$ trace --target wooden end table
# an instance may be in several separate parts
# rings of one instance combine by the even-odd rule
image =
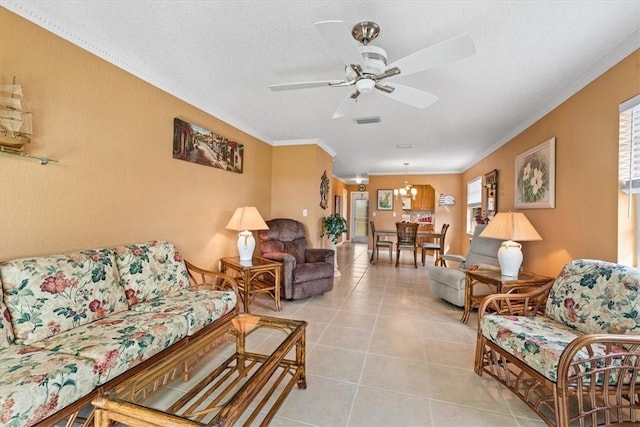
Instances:
[[[518,277],[506,277],[502,275],[500,270],[467,270],[465,281],[465,300],[464,311],[461,322],[467,323],[471,311],[474,307],[478,307],[487,296],[493,293],[506,293],[515,288],[537,287],[546,284],[554,278],[538,275],[534,273],[524,272],[520,273]],[[478,295],[474,295],[474,287],[478,284],[485,284],[490,288],[490,292]]]
[[[281,311],[280,300],[280,285],[281,263],[264,258],[255,256],[251,261],[240,261],[240,257],[226,257],[220,259],[220,271],[227,274],[235,279],[240,289],[240,297],[243,303],[244,311],[250,313],[250,304],[257,294],[267,293],[274,299],[275,303],[276,311]],[[265,280],[266,276],[271,277],[273,282]]]

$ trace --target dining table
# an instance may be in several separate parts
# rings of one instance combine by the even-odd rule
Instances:
[[[438,239],[442,237],[442,233],[434,231],[426,231],[418,230],[417,239],[423,241],[427,239]],[[397,229],[383,229],[379,230],[377,228],[373,236],[374,243],[378,237],[397,237]],[[374,259],[375,251],[375,247],[373,248],[369,263],[373,263]]]

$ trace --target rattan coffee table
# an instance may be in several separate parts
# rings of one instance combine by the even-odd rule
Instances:
[[[302,389],[306,389],[305,360],[305,340],[306,322],[294,320],[246,314],[239,314],[203,339],[196,345],[186,345],[148,369],[139,372],[93,401],[96,427],[110,427],[115,425],[144,426],[195,426],[268,425],[295,385]],[[186,368],[210,350],[212,344],[219,345],[221,340],[235,341],[235,351],[217,366],[199,373],[187,383],[181,382]],[[166,390],[167,383],[173,388],[187,391]]]

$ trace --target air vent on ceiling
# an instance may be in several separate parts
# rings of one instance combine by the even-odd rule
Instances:
[[[396,148],[401,149],[411,149],[413,148],[413,144],[396,144]]]
[[[360,125],[365,124],[379,123],[381,121],[380,116],[374,116],[370,117],[366,117],[356,118],[353,120],[358,124]]]

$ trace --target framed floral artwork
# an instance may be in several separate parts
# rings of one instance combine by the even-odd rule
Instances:
[[[555,208],[555,137],[515,157],[515,209],[551,208]]]
[[[386,210],[390,211],[393,210],[393,190],[387,189],[378,189],[377,192],[377,210]]]

